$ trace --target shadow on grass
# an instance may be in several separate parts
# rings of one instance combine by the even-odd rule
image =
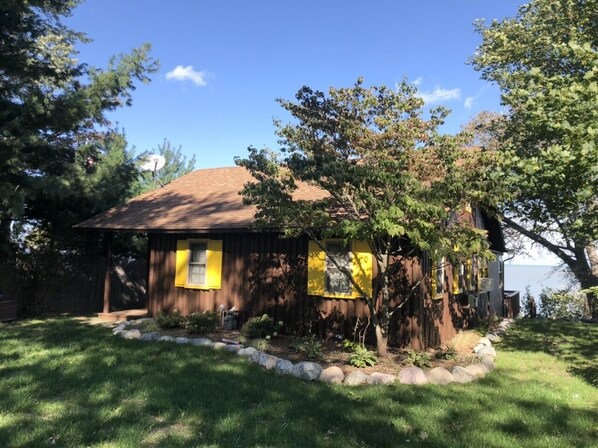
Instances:
[[[472,446],[509,447],[515,445],[540,446],[587,446],[598,434],[592,433],[591,424],[598,416],[592,408],[568,405],[540,386],[535,389],[517,380],[506,371],[500,375],[492,375],[475,384],[446,387],[381,386],[360,388],[333,387],[317,382],[308,384],[292,378],[278,376],[233,355],[196,347],[122,340],[111,336],[106,329],[88,326],[69,319],[53,319],[42,322],[28,322],[10,327],[0,327],[0,446],[22,447],[57,446],[94,446],[103,444],[122,447],[189,447],[194,446],[227,447],[319,447]]]
[[[581,378],[594,387],[598,387],[598,324],[538,319],[531,320],[520,320],[508,333],[500,349],[546,353],[555,357],[568,364],[568,372]]]

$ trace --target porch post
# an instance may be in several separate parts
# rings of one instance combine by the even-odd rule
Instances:
[[[111,284],[111,279],[112,255],[112,232],[104,232],[105,244],[105,250],[106,264],[104,281],[103,302],[103,313],[106,314],[110,313],[110,306]]]

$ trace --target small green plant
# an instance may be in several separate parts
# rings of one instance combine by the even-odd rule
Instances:
[[[241,329],[241,333],[247,338],[251,339],[271,337],[277,336],[283,324],[282,321],[276,322],[266,314],[265,314],[260,317],[251,318],[245,323]]]
[[[271,348],[270,347],[269,339],[263,338],[259,338],[251,340],[250,345],[259,351],[266,351]]]
[[[203,334],[211,332],[215,330],[219,320],[219,316],[217,312],[207,311],[203,313],[194,313],[188,316],[187,319],[186,328],[188,332],[196,334]]]
[[[377,364],[377,359],[374,353],[363,346],[357,345],[354,350],[353,354],[350,356],[349,361],[350,364],[355,367],[362,368],[368,366],[373,366]]]
[[[169,313],[161,311],[155,316],[155,320],[159,327],[163,329],[168,329],[181,328],[184,326],[186,319],[179,311],[175,309],[172,313]]]
[[[453,346],[449,345],[449,346],[444,347],[435,354],[435,355],[437,359],[452,360],[456,360],[457,356],[456,350]]]
[[[311,335],[311,337],[302,338],[291,344],[291,348],[295,350],[303,353],[309,359],[320,359],[323,355],[321,351],[322,343],[317,339],[315,335]]]
[[[405,360],[406,363],[417,367],[430,367],[430,357],[428,353],[424,352],[420,352],[413,350],[409,350],[407,353],[407,357]]]
[[[373,366],[377,364],[377,359],[374,353],[366,348],[365,346],[359,343],[350,341],[345,339],[343,342],[343,348],[347,349],[353,352],[350,356],[349,361],[350,365],[355,366],[353,367],[363,368],[367,366]]]

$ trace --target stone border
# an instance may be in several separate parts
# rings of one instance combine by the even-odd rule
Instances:
[[[156,332],[143,332],[135,327],[143,322],[154,320],[150,318],[143,318],[138,320],[118,322],[112,331],[114,335],[119,335],[125,339],[135,339],[145,341],[155,341],[209,347],[216,350],[224,350],[244,357],[268,370],[273,370],[279,374],[289,375],[307,381],[317,380],[329,383],[341,383],[348,386],[353,386],[365,384],[391,384],[397,381],[403,384],[423,385],[428,383],[433,384],[469,383],[485,376],[494,369],[496,351],[493,345],[501,340],[501,336],[508,330],[514,321],[513,319],[503,319],[495,331],[490,331],[479,340],[473,351],[479,358],[481,362],[464,366],[454,366],[451,370],[441,367],[436,367],[425,371],[417,367],[408,367],[401,369],[397,375],[378,372],[374,372],[369,375],[357,370],[345,375],[339,366],[332,366],[325,369],[317,363],[305,361],[294,364],[288,360],[280,358],[234,342],[215,342],[207,338],[194,338],[163,336]]]

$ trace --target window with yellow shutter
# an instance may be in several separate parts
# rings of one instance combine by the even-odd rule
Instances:
[[[345,245],[341,239],[327,239],[320,243],[326,250],[325,252],[316,241],[310,241],[308,245],[308,294],[329,298],[354,299],[363,296],[351,281],[349,277],[340,267],[351,273],[353,279],[369,298],[372,294],[373,259],[369,246],[363,241],[353,241],[350,246]]]
[[[175,282],[175,286],[193,289],[221,289],[222,253],[222,240],[197,239],[177,240]]]

